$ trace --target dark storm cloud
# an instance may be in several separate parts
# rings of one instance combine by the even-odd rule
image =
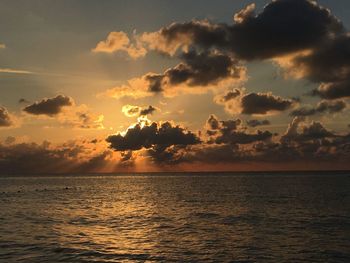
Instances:
[[[343,31],[343,26],[339,20],[335,17],[326,9],[320,6],[315,1],[301,0],[279,0],[273,1],[266,5],[262,12],[255,16],[253,4],[236,14],[234,25],[220,24],[214,24],[204,21],[193,21],[185,23],[174,23],[160,30],[159,34],[166,40],[169,45],[176,43],[190,44],[203,49],[214,48],[223,49],[231,51],[237,56],[242,59],[250,60],[255,59],[265,59],[300,50],[311,48],[329,38],[331,35],[338,34]]]
[[[194,134],[192,132],[186,131],[182,128],[178,126],[172,126],[172,124],[168,122],[158,125],[157,123],[153,123],[148,126],[141,127],[141,124],[136,124],[134,128],[129,128],[123,137],[121,134],[109,136],[106,140],[110,145],[111,148],[117,151],[139,150],[143,148],[150,149],[148,148],[157,147],[166,148],[170,146],[177,145],[191,145],[200,143],[199,138]]]
[[[148,108],[141,109],[140,114],[140,116],[150,115],[154,113],[157,109],[154,107],[150,105],[151,106],[146,107]]]
[[[251,120],[247,120],[246,122],[249,127],[253,127],[262,126],[270,125],[271,124],[269,120],[258,120],[255,119]]]
[[[311,108],[303,107],[295,110],[290,113],[291,116],[310,116],[323,113],[337,113],[343,111],[346,107],[347,106],[345,102],[341,100],[337,101],[323,101],[319,103],[318,104],[315,108]]]
[[[5,107],[0,106],[0,127],[8,127],[13,125],[13,121],[12,118],[9,113]]]
[[[265,114],[271,111],[284,111],[288,109],[293,105],[294,101],[289,99],[284,99],[280,97],[271,94],[259,93],[250,93],[243,96],[241,100],[242,114]]]
[[[44,115],[53,116],[59,114],[64,106],[72,106],[74,103],[73,99],[70,97],[62,95],[59,95],[53,98],[46,98],[40,101],[30,105],[24,108],[23,111],[24,111],[30,114],[37,115]]]

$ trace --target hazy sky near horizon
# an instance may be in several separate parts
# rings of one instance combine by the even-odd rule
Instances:
[[[312,169],[321,160],[332,162],[332,158],[342,157],[339,167],[347,167],[349,138],[350,56],[350,2],[345,0],[322,0],[316,2],[307,0],[247,1],[243,0],[191,1],[130,0],[126,1],[40,1],[0,0],[0,163],[9,171],[23,159],[39,161],[42,153],[54,163],[42,171],[58,168],[55,157],[69,163],[68,168],[84,171],[115,171],[119,169],[147,169],[143,167],[176,167],[183,165],[188,169],[215,157],[222,161],[225,169],[250,166],[246,162],[261,163],[269,168],[274,167],[272,155],[288,152],[280,161],[288,169],[292,169],[295,161],[309,162]],[[25,171],[30,166],[23,165]]]

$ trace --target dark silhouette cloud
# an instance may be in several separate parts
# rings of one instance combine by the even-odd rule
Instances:
[[[122,112],[128,117],[142,116],[151,115],[156,111],[158,109],[150,105],[148,107],[144,108],[140,107],[141,106],[128,105],[124,105],[122,108]]]
[[[342,35],[337,36],[326,42],[321,45],[315,46],[313,50],[310,54],[297,56],[292,60],[293,68],[301,71],[302,75],[315,82],[321,84],[317,89],[313,90],[312,95],[317,95],[324,99],[334,99],[350,97],[350,37],[347,33]]]
[[[15,140],[10,143],[0,143],[0,174],[36,174],[69,173],[92,172],[101,172],[108,162],[108,158],[110,157],[112,152],[108,150],[93,153],[93,149],[90,144],[75,142],[70,142],[55,146],[45,140],[42,144],[34,143],[15,143]]]
[[[231,78],[232,79],[241,79],[246,70],[239,64],[239,62],[228,55],[207,51],[199,52],[192,50],[191,51],[182,53],[179,57],[182,62],[176,66],[168,69],[162,74],[148,74],[144,77],[148,82],[148,91],[156,93],[162,92],[167,87],[169,88],[183,84],[190,86],[203,86],[214,85],[223,80]]]
[[[140,116],[150,115],[154,113],[157,109],[154,107],[150,105],[151,106],[146,107],[148,108],[141,109],[140,114]]]
[[[286,133],[281,137],[281,142],[285,143],[307,141],[314,140],[318,140],[322,139],[338,137],[332,132],[327,130],[321,123],[317,122],[312,122],[311,125],[302,127],[302,132],[298,131],[300,124],[304,122],[304,117],[295,117],[292,122],[289,126]]]
[[[336,101],[323,101],[319,103],[318,103],[316,107],[312,108],[303,107],[295,110],[290,113],[291,116],[310,116],[323,113],[335,113],[343,111],[346,107],[347,105],[344,101],[340,100]]]
[[[276,140],[250,140],[253,136],[246,141],[250,144],[237,145],[239,144],[232,144],[232,140],[225,140],[222,144],[210,143],[203,143],[198,146],[193,146],[192,148],[177,154],[179,162],[227,163],[247,163],[252,162],[257,163],[261,162],[266,163],[277,164],[283,162],[285,164],[293,162],[294,163],[309,162],[309,164],[319,164],[320,161],[327,163],[331,162],[335,165],[340,164],[344,166],[349,161],[350,155],[350,135],[341,135],[333,133],[324,127],[322,123],[314,122],[310,124],[306,124],[304,118],[300,117],[296,117],[292,122],[283,136]],[[212,124],[215,117],[208,118]],[[233,136],[234,143],[239,136]],[[230,133],[237,133],[237,128]],[[241,130],[240,135],[244,133]]]
[[[247,120],[246,122],[249,127],[253,127],[262,126],[270,125],[271,124],[269,120],[258,120],[255,119],[251,120]]]
[[[163,123],[160,125],[154,122],[149,125],[150,126],[146,125],[142,128],[140,124],[136,124],[133,128],[129,128],[123,137],[121,134],[109,136],[106,140],[110,145],[111,148],[117,151],[139,150],[143,148],[147,149],[157,147],[166,148],[170,146],[177,145],[189,145],[201,143],[199,139],[196,135],[191,132],[185,130],[179,126],[172,126],[172,124],[168,122]]]
[[[235,78],[240,78],[241,74],[241,69],[237,65],[238,62],[233,59],[229,56],[222,54],[212,53],[206,52],[198,53],[194,51],[189,51],[191,52],[183,53],[180,57],[184,62],[184,64],[180,64],[176,67],[167,71],[165,75],[167,75],[170,81],[170,83],[174,85],[186,82],[191,86],[199,85],[204,86],[215,83],[220,80],[230,77]]]
[[[234,99],[241,95],[241,91],[239,89],[235,89],[232,91],[227,92],[223,97],[222,95],[222,99],[225,103],[226,102],[230,100]]]
[[[242,122],[240,119],[235,120],[219,121],[215,115],[211,115],[207,121],[206,127],[208,128],[207,133],[210,137],[211,135],[209,142],[219,144],[249,144],[254,142],[267,140],[272,138],[273,134],[267,130],[263,132],[259,130],[254,133],[248,133],[245,131],[245,127],[241,126]]]
[[[245,60],[260,59],[264,59],[279,56],[288,53],[311,48],[328,39],[333,35],[341,33],[344,29],[342,23],[326,9],[318,5],[315,1],[307,0],[279,0],[273,1],[266,5],[261,13],[255,14],[255,5],[250,5],[236,14],[234,18],[235,23],[231,25],[225,24],[214,24],[207,21],[193,21],[185,23],[174,23],[167,27],[162,28],[158,33],[160,38],[165,39],[167,45],[171,47],[178,47],[192,45],[204,49],[215,48],[230,51],[238,57]],[[164,47],[153,43],[154,48],[164,51]],[[162,43],[165,41],[160,41],[157,43]],[[152,42],[156,39],[151,38]]]
[[[42,115],[53,116],[59,114],[62,110],[63,107],[68,106],[72,106],[74,103],[73,99],[70,97],[62,95],[59,95],[53,98],[46,98],[40,101],[25,107],[23,110],[24,111],[30,114],[37,115]]]
[[[244,94],[243,91],[236,89],[234,91],[230,91],[226,93],[221,95],[217,95],[214,99],[215,102],[219,104],[224,105],[226,111],[232,114],[244,114],[251,115],[255,114],[260,115],[265,115],[270,113],[281,112],[291,108],[297,101],[294,99],[287,99],[274,95],[271,93],[248,93]]]
[[[343,26],[339,20],[335,17],[326,9],[318,5],[315,1],[307,0],[278,0],[271,2],[265,6],[263,11],[254,17],[250,11],[241,21],[237,21],[230,29],[231,37],[231,48],[238,56],[244,59],[264,59],[278,56],[288,53],[311,48],[328,39],[334,34],[338,34],[344,30]]]
[[[277,59],[289,54],[295,54],[288,65],[287,71],[298,72],[298,76],[302,76],[318,83],[324,83],[312,93],[326,99],[333,99],[345,97],[349,97],[350,69],[349,59],[350,55],[350,38],[341,22],[327,9],[319,5],[316,1],[308,0],[277,0],[269,2],[260,13],[255,13],[255,5],[251,4],[234,15],[234,24],[217,24],[206,21],[192,21],[184,23],[174,23],[156,32],[144,34],[144,41],[149,44],[149,48],[174,55],[178,49],[185,55],[185,50],[191,49],[206,53],[217,51],[237,59],[249,61],[254,60]],[[174,70],[173,82],[176,83],[189,78],[190,74],[186,67],[180,66]],[[156,85],[151,85],[153,90],[161,90],[158,80]],[[180,55],[185,62],[186,56]],[[207,85],[200,82],[201,85]]]
[[[350,97],[350,77],[349,80],[338,82],[325,83],[321,85],[316,89],[312,90],[312,95],[321,97],[321,98],[325,99],[334,100],[332,99],[346,98]]]
[[[0,127],[8,127],[13,125],[13,121],[11,116],[5,107],[0,106]]]
[[[164,75],[160,74],[148,74],[145,76],[146,82],[147,80],[149,84],[148,91],[155,93],[158,93],[163,91],[163,86],[162,82],[164,78]]]
[[[125,105],[122,107],[122,111],[127,117],[131,117],[139,115],[139,113],[141,109],[139,106],[129,105]]]
[[[243,96],[241,100],[241,105],[242,109],[241,113],[246,114],[266,114],[272,111],[284,111],[288,109],[293,105],[294,101],[289,99],[284,99],[280,97],[267,93],[250,93]]]

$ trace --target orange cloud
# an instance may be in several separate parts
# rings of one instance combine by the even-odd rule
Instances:
[[[131,58],[136,59],[145,56],[147,52],[145,48],[143,47],[141,42],[138,39],[136,35],[134,35],[135,41],[135,43],[131,43],[130,39],[129,38],[125,32],[120,31],[118,32],[110,32],[106,40],[102,41],[99,42],[94,49],[92,49],[93,52],[97,52],[112,53],[120,51],[126,52]]]

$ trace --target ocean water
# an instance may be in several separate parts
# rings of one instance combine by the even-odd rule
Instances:
[[[204,262],[350,262],[350,174],[309,174],[184,174],[93,176],[0,177],[0,262]]]

